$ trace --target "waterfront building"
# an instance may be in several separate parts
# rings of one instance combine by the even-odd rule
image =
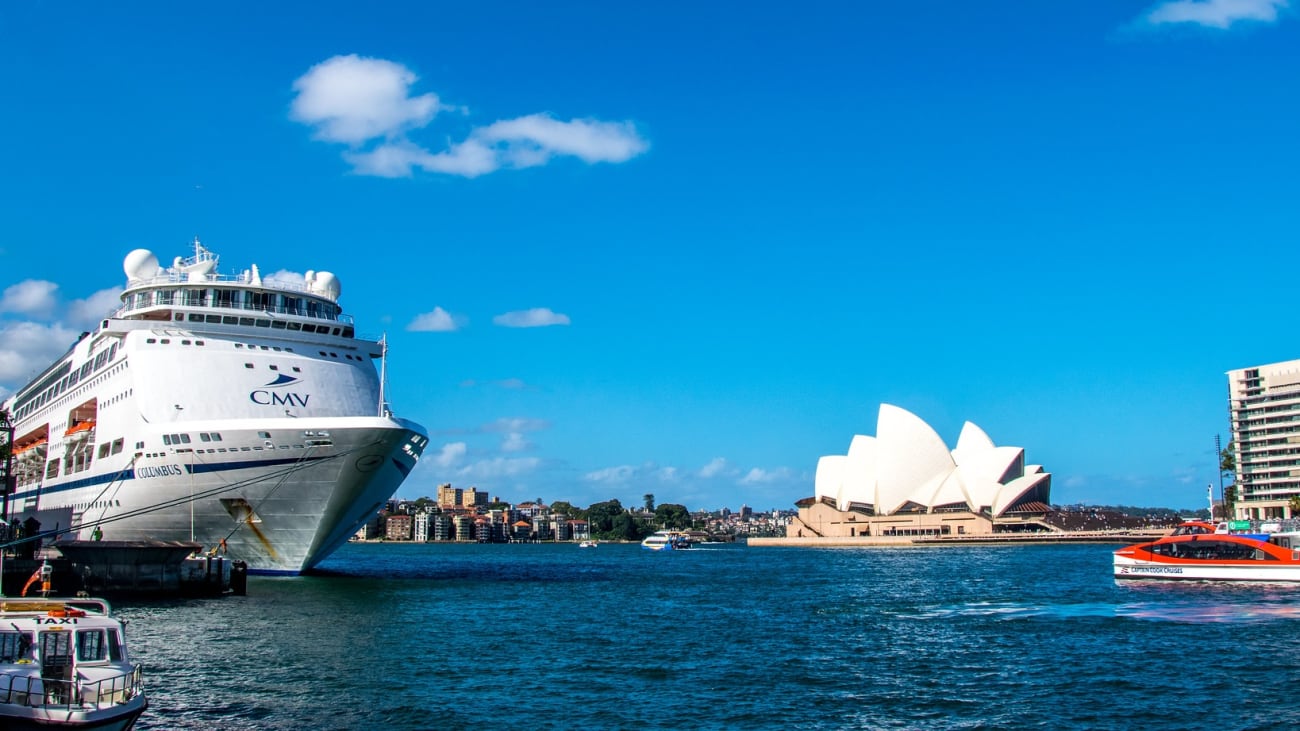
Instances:
[[[437,504],[441,507],[448,508],[461,507],[463,499],[463,491],[458,488],[453,488],[450,483],[439,485],[437,493]]]
[[[408,541],[412,540],[413,519],[411,515],[403,514],[394,514],[388,516],[386,521],[385,534],[386,539],[392,541]]]
[[[413,515],[413,525],[412,540],[416,542],[427,542],[429,539],[429,522],[430,514],[426,512],[422,511]]]
[[[474,539],[474,516],[466,514],[456,514],[452,519],[453,528],[452,533],[455,540],[461,542],[472,542]]]
[[[799,514],[785,528],[788,537],[924,536],[965,535],[1051,530],[1044,519],[1050,508],[1050,475],[1037,465],[1026,465],[1022,447],[997,447],[979,427],[969,422],[964,425],[955,448],[951,450],[927,423],[904,409],[887,404],[880,405],[875,436],[854,436],[847,454],[821,457],[815,473],[815,496],[798,501]]]
[[[1300,496],[1300,359],[1228,371],[1228,376],[1232,450],[1236,466],[1236,491],[1232,517],[1240,519],[1258,519],[1300,517],[1300,512],[1292,508],[1291,501]]]
[[[471,508],[486,508],[490,503],[490,494],[486,491],[480,491],[475,487],[471,487],[461,491],[461,503],[464,507]]]

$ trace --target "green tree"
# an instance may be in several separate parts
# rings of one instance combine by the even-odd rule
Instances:
[[[617,498],[609,501],[593,504],[587,508],[587,518],[593,537],[600,538],[614,539],[611,534],[615,518],[627,513]]]
[[[646,512],[655,512],[655,495],[648,493],[642,496],[643,498]]]
[[[1231,483],[1224,488],[1223,500],[1224,514],[1222,517],[1229,520],[1235,513],[1235,505],[1237,493],[1237,486]]]
[[[678,504],[663,504],[654,509],[654,517],[655,523],[665,528],[684,529],[691,527],[691,516],[685,506]]]
[[[1300,516],[1300,495],[1296,496],[1291,496],[1289,503],[1290,517],[1295,518]]]
[[[549,506],[552,514],[570,519],[580,517],[582,511],[567,501],[555,501]]]

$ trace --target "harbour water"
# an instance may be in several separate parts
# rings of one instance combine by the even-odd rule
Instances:
[[[290,578],[251,577],[247,597],[121,604],[133,653],[145,666],[151,705],[139,729],[520,729],[1099,729],[1272,728],[1300,721],[1293,688],[1300,671],[1300,587],[1114,583],[1108,545],[868,549],[751,548],[727,543],[659,554],[631,545],[377,545],[349,544],[324,563],[322,575]]]

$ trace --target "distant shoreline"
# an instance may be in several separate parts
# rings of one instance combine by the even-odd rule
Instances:
[[[752,537],[747,540],[749,546],[758,547],[897,547],[916,546],[920,547],[986,545],[1094,544],[1131,544],[1153,540],[1167,534],[1168,530],[1150,531],[1080,531],[1064,533],[1043,533],[1007,535],[961,536],[936,537],[932,536],[781,537],[764,538]]]

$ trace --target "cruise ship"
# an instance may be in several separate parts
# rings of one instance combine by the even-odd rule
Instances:
[[[421,425],[391,415],[384,397],[384,341],[360,337],[338,303],[341,285],[333,273],[309,271],[291,281],[262,277],[256,265],[236,275],[217,272],[218,257],[194,240],[192,257],[177,257],[165,268],[150,250],[134,249],[123,260],[127,283],[118,308],[3,405],[15,426],[12,445],[15,486],[6,503],[10,519],[20,523],[35,517],[43,535],[74,539],[190,541],[248,564],[250,572],[295,574],[312,568],[346,542],[394,494],[429,442]]]

